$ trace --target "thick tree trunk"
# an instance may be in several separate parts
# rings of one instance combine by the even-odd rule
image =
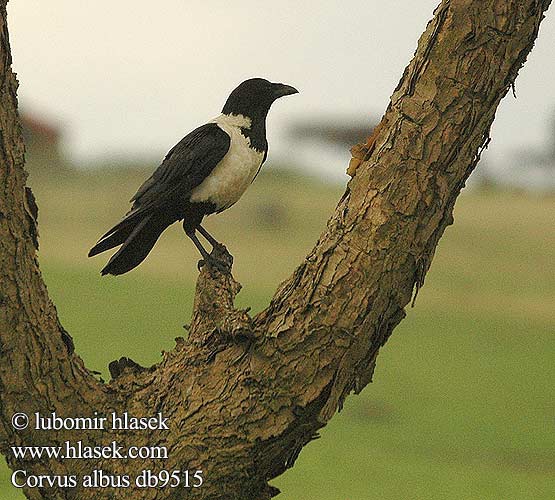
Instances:
[[[111,366],[116,378],[106,385],[96,379],[73,351],[71,340],[60,324],[41,277],[36,256],[36,205],[25,183],[23,148],[17,115],[16,80],[12,72],[6,20],[6,0],[0,0],[0,125],[0,257],[1,269],[0,294],[0,449],[13,470],[24,469],[30,474],[77,475],[79,479],[99,468],[107,474],[136,476],[141,470],[203,470],[204,484],[199,488],[111,488],[25,488],[27,498],[143,498],[268,499],[277,493],[267,482],[292,466],[301,449],[333,415],[350,392],[359,392],[371,379],[378,351],[404,316],[404,309],[423,283],[439,239],[452,220],[453,204],[489,139],[489,132],[499,101],[506,95],[531,49],[549,0],[443,0],[420,40],[416,54],[405,71],[381,123],[367,143],[356,147],[349,171],[353,177],[319,241],[293,275],[281,285],[267,309],[255,317],[234,309],[233,300],[239,286],[231,277],[204,269],[199,276],[189,340],[182,340],[153,367],[145,371],[124,362]],[[153,416],[160,412],[169,419],[170,431],[61,431],[14,430],[11,416],[17,412],[49,414],[54,411],[62,417],[87,417],[127,411],[134,416]],[[123,446],[166,446],[169,457],[165,460],[15,460],[11,445],[57,445],[69,440],[92,446],[116,441]]]

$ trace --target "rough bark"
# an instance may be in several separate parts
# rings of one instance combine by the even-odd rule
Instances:
[[[12,469],[24,469],[35,474],[86,474],[97,468],[112,474],[134,474],[143,469],[203,469],[205,482],[199,489],[25,489],[28,498],[142,498],[269,499],[277,493],[267,482],[292,466],[300,451],[339,409],[348,393],[358,393],[371,379],[378,351],[405,314],[404,309],[422,286],[437,244],[452,217],[455,200],[489,140],[489,132],[499,101],[507,94],[532,47],[549,0],[443,0],[421,38],[413,60],[406,69],[379,126],[366,143],[355,148],[349,171],[353,177],[317,244],[288,280],[281,284],[267,309],[253,318],[232,306],[239,287],[232,277],[205,268],[199,276],[189,339],[182,340],[155,366],[145,370],[124,360],[111,366],[115,379],[104,385],[84,367],[61,324],[43,283],[36,256],[36,205],[25,183],[23,148],[17,115],[16,80],[13,75],[6,23],[6,0],[0,1],[0,125],[0,187],[0,308],[0,447]],[[49,414],[52,410],[63,416],[87,416],[127,411],[141,417],[161,412],[170,419],[171,430],[150,432],[66,431],[14,431],[10,418],[17,412]],[[18,463],[9,452],[9,445],[55,444],[78,439],[89,445],[117,441],[124,445],[166,445],[170,454],[168,460],[47,460]]]

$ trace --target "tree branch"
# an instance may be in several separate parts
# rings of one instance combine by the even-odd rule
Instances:
[[[40,275],[36,254],[36,216],[23,167],[23,148],[17,116],[16,81],[11,68],[5,0],[0,3],[1,40],[0,175],[0,262],[2,266],[0,328],[0,447],[11,467],[46,474],[85,474],[100,468],[113,474],[133,474],[142,469],[203,469],[206,481],[201,488],[188,490],[191,498],[268,499],[278,493],[267,482],[292,466],[302,447],[314,438],[351,392],[359,392],[371,379],[378,351],[405,314],[404,309],[423,284],[439,239],[451,221],[455,200],[489,141],[489,132],[499,101],[507,94],[534,43],[549,0],[443,0],[421,38],[414,59],[409,64],[374,135],[358,148],[348,171],[353,176],[326,229],[310,254],[276,293],[268,308],[253,318],[232,306],[239,286],[232,277],[206,267],[199,276],[189,339],[177,339],[176,348],[148,371],[121,362],[115,379],[104,385],[87,371],[59,322]],[[102,460],[18,462],[8,452],[11,445],[52,444],[77,439],[71,431],[15,431],[10,424],[12,413],[24,411],[77,416],[127,411],[141,417],[161,412],[171,420],[171,431],[135,432],[81,431],[78,438],[89,444],[112,442],[138,446],[156,444],[168,446],[168,460]],[[25,489],[28,498],[104,498],[100,489],[70,488]],[[181,489],[118,489],[118,498],[181,498]]]

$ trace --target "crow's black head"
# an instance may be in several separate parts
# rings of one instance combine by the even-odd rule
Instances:
[[[228,98],[222,111],[225,114],[243,115],[252,119],[265,118],[273,102],[277,99],[284,96],[299,93],[294,87],[279,83],[273,83],[261,78],[254,78],[245,81],[235,88]]]

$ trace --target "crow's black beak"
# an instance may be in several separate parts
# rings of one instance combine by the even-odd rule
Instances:
[[[273,83],[274,95],[276,99],[281,97],[298,93],[298,90],[291,86],[279,83]]]

